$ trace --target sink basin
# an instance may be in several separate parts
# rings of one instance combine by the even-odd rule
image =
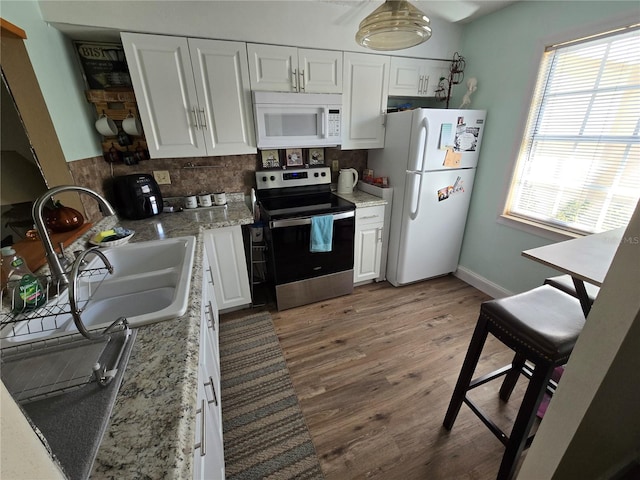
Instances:
[[[195,236],[187,236],[168,239],[133,243],[101,250],[113,266],[113,274],[80,277],[77,282],[78,302],[82,310],[81,317],[86,329],[104,329],[120,317],[126,317],[132,328],[181,316],[187,311],[195,249]],[[13,335],[2,334],[2,345],[21,343],[72,332],[77,330],[71,313],[66,313],[55,316],[38,318],[13,325]],[[89,254],[85,257],[89,263],[82,269],[87,270],[103,266],[102,258]],[[62,295],[47,305],[48,309],[55,309],[56,305],[68,302],[67,294]],[[71,312],[66,305],[59,310]]]

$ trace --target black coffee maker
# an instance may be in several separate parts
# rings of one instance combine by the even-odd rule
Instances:
[[[163,209],[163,199],[158,184],[152,176],[147,174],[134,174],[114,177],[112,186],[114,207],[120,216],[127,219],[141,219],[150,217],[162,213]]]

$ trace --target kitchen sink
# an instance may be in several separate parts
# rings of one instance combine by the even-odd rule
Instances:
[[[113,266],[113,274],[83,275],[77,281],[77,302],[82,310],[81,319],[87,329],[101,331],[120,317],[126,317],[131,328],[179,317],[187,312],[196,239],[193,235],[175,238],[134,243],[100,250]],[[69,306],[64,304],[69,301],[65,293],[47,304],[46,310],[54,312],[58,305],[62,305],[58,310],[64,312],[56,315],[47,315],[19,322],[4,328],[11,328],[13,334],[2,333],[2,347],[51,337],[77,331]],[[88,263],[81,268],[85,273],[104,266],[102,259],[90,253],[85,256]]]

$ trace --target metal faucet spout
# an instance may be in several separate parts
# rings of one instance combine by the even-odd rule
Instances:
[[[58,281],[62,285],[67,285],[69,280],[60,259],[56,253],[44,221],[43,214],[44,205],[53,196],[63,192],[73,191],[86,194],[94,198],[99,204],[103,212],[107,216],[114,215],[115,211],[109,202],[102,196],[96,192],[88,188],[74,185],[62,185],[50,189],[37,199],[34,203],[32,209],[32,217],[45,251],[45,256],[50,268],[52,280]]]

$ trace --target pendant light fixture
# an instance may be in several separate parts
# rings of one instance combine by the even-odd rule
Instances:
[[[424,42],[431,37],[430,20],[425,14],[405,0],[387,0],[383,4],[366,17],[361,22],[355,38],[358,44],[370,49],[385,51],[405,49]]]

